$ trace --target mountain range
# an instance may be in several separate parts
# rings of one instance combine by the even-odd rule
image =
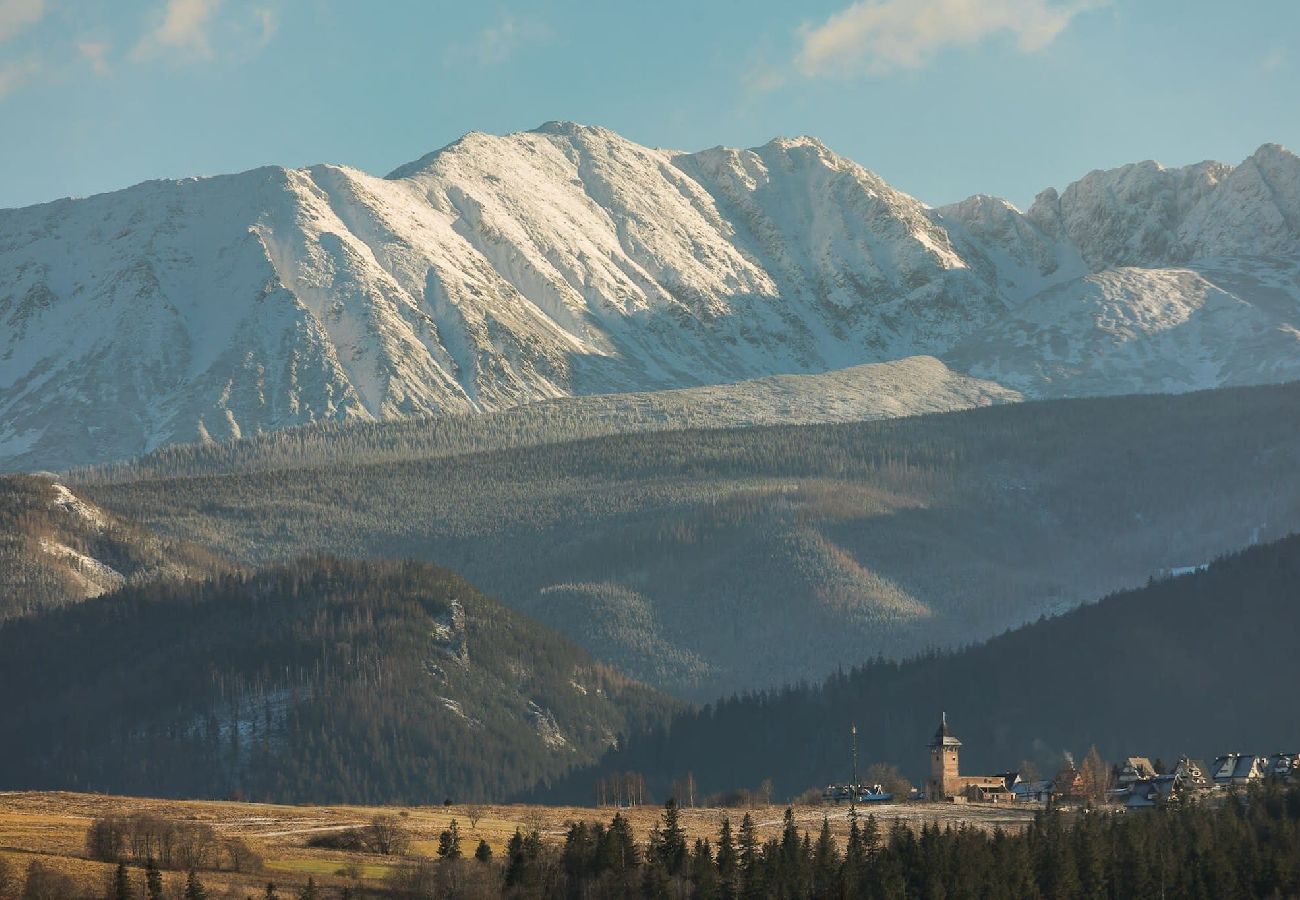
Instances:
[[[810,138],[778,139],[750,151],[719,148],[693,153],[644,148],[601,128],[554,122],[505,137],[473,133],[380,179],[346,167],[264,168],[236,175],[151,182],[109,194],[0,212],[0,468],[57,469],[126,458],[173,443],[230,439],[307,423],[354,422],[498,410],[548,398],[713,385],[933,355],[954,371],[1030,398],[1197,389],[1300,377],[1300,157],[1269,144],[1235,167],[1212,162],[1171,170],[1149,162],[1091,174],[1060,192],[1045,190],[1026,213],[984,195],[936,210]]]

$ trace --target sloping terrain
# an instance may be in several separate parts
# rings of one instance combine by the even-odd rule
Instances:
[[[953,733],[962,741],[961,770],[970,774],[1012,771],[1028,758],[1050,777],[1064,751],[1081,758],[1095,744],[1105,760],[1139,755],[1172,763],[1184,754],[1211,759],[1222,752],[1274,753],[1300,747],[1300,724],[1288,713],[1300,669],[1293,642],[1300,623],[1294,588],[1300,576],[1300,537],[1294,536],[1223,558],[1201,572],[1159,580],[1056,618],[1040,621],[955,654],[924,657],[908,663],[872,663],[832,677],[820,684],[740,697],[679,715],[666,730],[635,736],[593,770],[576,774],[547,798],[587,797],[596,779],[607,772],[638,771],[646,776],[651,792],[665,793],[671,781],[693,771],[701,791],[727,790],[774,778],[777,794],[792,795],[811,786],[849,780],[849,726],[856,723],[862,763],[882,761],[898,764],[917,785],[928,775],[927,745],[945,710]]]
[[[123,586],[163,578],[195,578],[231,570],[230,565],[192,543],[162,538],[75,495],[67,486],[47,477],[12,476],[0,478],[0,624],[6,619],[89,598]]]
[[[1300,528],[1300,384],[1195,393],[1011,404],[939,415],[850,424],[631,434],[541,446],[361,463],[331,457],[212,475],[194,467],[176,475],[77,486],[92,501],[170,536],[192,540],[245,564],[263,563],[319,550],[352,556],[425,558],[452,567],[510,605],[553,625],[631,675],[682,695],[708,700],[723,692],[814,678],[880,653],[896,658],[934,646],[962,645],[1147,579],[1161,569],[1198,564],[1226,551]]]
[[[314,558],[266,570],[196,582],[155,581],[0,626],[0,681],[7,689],[0,712],[0,789],[52,788],[195,797],[243,796],[287,801],[418,802],[501,797],[556,778],[574,765],[592,762],[622,734],[658,722],[674,703],[602,665],[559,635],[500,606],[448,571],[420,563],[360,563]]]
[[[1236,168],[1219,163],[1167,170],[1152,162],[1089,175],[1060,194],[1045,192],[1026,215],[990,197],[933,210],[811,138],[779,139],[749,151],[717,148],[692,154],[642,147],[603,129],[558,122],[506,137],[474,133],[383,178],[329,165],[150,183],[113,193],[0,213],[0,469],[54,469],[127,458],[176,442],[220,440],[310,423],[353,422],[496,410],[546,398],[730,383],[777,374],[810,373],[925,354],[953,360],[963,372],[993,372],[1030,397],[1182,389],[1300,378],[1296,349],[1300,302],[1300,157],[1268,144]],[[1273,275],[1217,281],[1215,265],[1249,271],[1264,256]],[[1109,285],[1115,266],[1153,271],[1123,280],[1122,291]]]
[[[954,410],[1017,401],[1021,395],[990,382],[959,376],[933,357],[914,357],[894,362],[863,365],[816,375],[773,376],[734,384],[673,390],[552,399],[493,412],[454,414],[393,421],[304,426],[227,442],[174,445],[126,462],[77,470],[74,477],[83,482],[127,481],[166,476],[260,471],[320,465],[329,462],[356,464],[431,458],[557,443],[613,434],[774,424],[808,424],[857,421]]]

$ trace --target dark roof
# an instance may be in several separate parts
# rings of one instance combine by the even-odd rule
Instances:
[[[947,726],[946,712],[942,714],[941,723],[929,747],[935,749],[942,747],[960,747],[961,743],[951,732]]]

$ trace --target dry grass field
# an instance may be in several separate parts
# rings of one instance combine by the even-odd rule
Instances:
[[[212,898],[261,896],[267,882],[275,882],[283,898],[311,877],[321,886],[379,887],[400,859],[307,847],[312,836],[367,824],[378,815],[393,815],[412,835],[412,855],[434,856],[439,833],[456,818],[467,857],[484,838],[499,858],[515,829],[536,829],[549,841],[561,843],[568,823],[581,820],[607,822],[617,811],[611,808],[553,807],[523,805],[398,807],[293,806],[221,801],[177,801],[52,792],[0,792],[0,855],[19,876],[34,859],[73,876],[90,892],[100,889],[113,866],[86,857],[85,830],[96,817],[144,812],[172,820],[205,822],[223,837],[240,837],[263,858],[262,869],[253,873],[205,872],[200,875]],[[893,804],[870,809],[884,827],[898,819],[914,826],[933,821],[1018,829],[1033,816],[1030,810],[1006,807]],[[690,837],[715,837],[724,815],[736,822],[748,811],[764,837],[780,830],[784,807],[773,806],[748,809],[685,808],[681,817]],[[794,811],[801,828],[818,829],[825,814],[842,842],[848,830],[847,807],[797,806]],[[622,811],[643,843],[662,811],[648,805]],[[166,877],[178,881],[183,877],[170,872]]]

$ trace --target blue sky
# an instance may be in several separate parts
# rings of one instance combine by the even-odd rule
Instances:
[[[1235,163],[1269,140],[1300,150],[1300,1],[1286,0],[812,0],[467,3],[374,0],[0,0],[0,207],[115,189],[149,178],[237,171],[264,164],[346,163],[380,175],[471,130],[509,132],[558,118],[603,125],[642,143],[693,150],[720,144],[754,146],[778,135],[812,134],[926,202],[941,204],[978,192],[1004,195],[1023,208],[1043,186],[1062,186],[1089,170],[1152,157],[1172,166],[1212,157]]]

